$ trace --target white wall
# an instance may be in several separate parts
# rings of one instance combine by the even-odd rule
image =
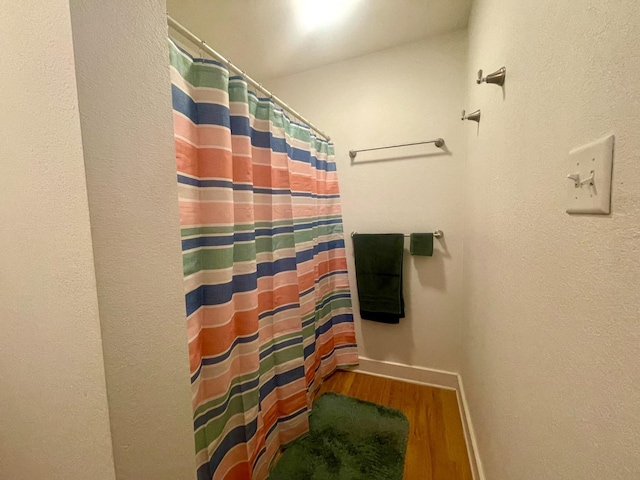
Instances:
[[[100,313],[104,343],[104,354],[116,470],[119,480],[181,480],[195,477],[195,460],[185,312],[169,73],[165,1],[132,2],[128,1],[104,2],[72,0],[71,7],[81,115]]]
[[[441,229],[446,233],[443,241],[437,243],[434,257],[411,257],[408,252],[409,243],[407,238],[405,257],[405,296],[408,316],[398,325],[387,325],[355,318],[360,354],[369,358],[455,371],[459,370],[460,326],[462,307],[462,250],[463,164],[465,156],[465,133],[460,124],[459,112],[464,105],[466,65],[466,32],[457,32],[425,41],[387,50],[291,76],[265,82],[276,93],[332,136],[336,147],[352,292],[356,313],[358,306],[350,232],[417,232]],[[351,164],[347,150],[432,139],[441,136],[446,140],[450,154],[442,154],[433,144],[357,155],[356,164]]]
[[[467,125],[469,154],[466,170],[466,228],[464,262],[466,309],[464,380],[488,480],[640,479],[640,251],[640,92],[638,88],[640,75],[640,10],[636,1],[587,0],[583,2],[476,0],[470,24],[468,87],[468,109],[483,109],[479,131]],[[570,216],[564,213],[567,168],[565,160],[569,150],[609,133],[616,133],[612,214],[608,216]],[[488,71],[505,65],[508,71],[504,94],[499,87],[472,82],[479,67]]]
[[[2,68],[0,79],[0,154],[2,169],[0,176],[0,478],[8,480],[29,480],[38,478],[56,480],[111,480],[115,478],[113,462],[92,251],[68,2],[64,0],[53,0],[48,2],[26,1],[3,5],[0,11],[0,61]]]

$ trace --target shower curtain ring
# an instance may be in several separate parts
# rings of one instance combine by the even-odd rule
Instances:
[[[200,58],[200,62],[203,63],[205,63],[205,58],[204,58],[206,50],[206,43],[203,39],[199,45],[199,49],[198,54]]]

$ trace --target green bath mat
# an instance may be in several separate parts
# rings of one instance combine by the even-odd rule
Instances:
[[[346,396],[330,393],[326,393],[315,401],[310,418],[310,431],[309,435],[291,444],[286,450],[271,472],[268,480],[402,480],[403,471],[409,427],[409,423],[403,412]]]

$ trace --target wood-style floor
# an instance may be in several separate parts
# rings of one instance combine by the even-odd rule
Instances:
[[[404,472],[404,480],[472,480],[469,462],[456,395],[454,391],[414,384],[353,372],[337,371],[324,382],[317,395],[328,391],[346,395],[398,409],[406,415],[410,423],[410,428]]]

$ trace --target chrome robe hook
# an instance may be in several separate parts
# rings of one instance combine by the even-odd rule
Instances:
[[[478,110],[467,115],[465,110],[462,111],[462,116],[461,120],[467,120],[474,121],[479,123],[480,121],[481,116],[481,112],[482,111]]]
[[[483,78],[483,71],[481,68],[478,72],[477,84],[486,83],[495,84],[500,86],[504,85],[506,74],[506,69],[507,68],[503,67],[498,70],[490,74]]]

